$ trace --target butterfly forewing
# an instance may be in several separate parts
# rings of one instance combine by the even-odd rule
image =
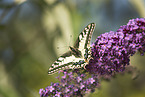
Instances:
[[[95,25],[96,24],[92,23],[87,26],[85,28],[79,35],[79,36],[75,43],[74,47],[74,51],[78,51],[77,50],[81,52],[80,54],[82,55],[79,57],[75,57],[79,55],[76,55],[70,51],[64,54],[57,59],[52,65],[49,69],[48,72],[48,74],[52,74],[57,72],[61,70],[70,69],[82,68],[83,67],[87,64],[85,61],[86,60],[87,60],[90,47],[90,42],[95,26]]]
[[[58,71],[68,69],[81,68],[84,63],[85,62],[81,62],[80,64],[80,60],[83,61],[83,59],[81,58],[77,58],[73,55],[69,55],[71,56],[65,56],[67,57],[62,56],[57,59],[57,61],[55,61],[49,69],[48,74],[52,74],[58,72]],[[77,63],[79,64],[76,64]]]
[[[87,26],[85,28],[79,35],[79,36],[75,43],[74,47],[77,48],[78,48],[79,51],[81,51],[83,57],[86,58],[84,57],[86,53],[86,49],[89,49],[90,47],[90,43],[93,32],[95,28],[95,23],[92,23]]]

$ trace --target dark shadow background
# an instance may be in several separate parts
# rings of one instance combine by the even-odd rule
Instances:
[[[68,50],[68,46],[73,44],[78,35],[83,29],[86,25],[92,22],[96,23],[96,27],[95,31],[93,35],[92,42],[94,42],[98,35],[105,32],[109,32],[110,30],[115,31],[122,25],[127,24],[128,20],[134,18],[138,18],[145,17],[145,0],[1,0],[0,3],[0,97],[39,97],[39,89],[48,86],[52,82],[57,82],[55,77],[59,74],[47,75],[48,68],[56,59],[60,55]],[[89,95],[88,97],[145,97],[145,56],[140,56],[138,52],[137,54],[131,57],[131,64],[137,67],[140,71],[139,77],[135,80],[131,80],[131,74],[119,75],[115,78],[112,78],[110,82],[102,81],[102,86],[100,90],[96,89],[95,93]]]

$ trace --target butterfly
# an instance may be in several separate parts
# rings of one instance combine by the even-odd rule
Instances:
[[[62,70],[70,69],[74,69],[83,68],[85,69],[85,67],[88,63],[88,61],[91,57],[91,53],[90,49],[91,51],[90,41],[95,28],[95,23],[89,23],[91,24],[87,25],[84,29],[79,35],[73,47],[71,46],[69,46],[70,51],[67,52],[60,56],[50,67],[48,71],[48,75],[50,75]]]

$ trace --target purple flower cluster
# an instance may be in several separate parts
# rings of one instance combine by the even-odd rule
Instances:
[[[106,76],[106,78],[112,76],[112,74],[119,72],[123,72],[125,70],[126,66],[130,65],[129,60],[130,62],[130,56],[134,55],[138,50],[142,56],[143,54],[144,56],[145,48],[145,18],[136,18],[138,19],[133,19],[129,21],[127,25],[124,25],[119,28],[116,32],[111,31],[107,33],[100,35],[92,45],[92,57],[89,61],[88,65],[85,66],[86,70],[82,69],[76,69],[71,72],[67,71],[69,70],[64,70],[63,73],[65,75],[57,77],[60,82],[61,83],[51,83],[51,85],[46,87],[45,89],[40,89],[39,93],[41,97],[49,97],[47,96],[54,97],[82,97],[87,93],[94,92],[96,88],[100,86],[99,81],[100,77]],[[88,74],[90,73],[94,73],[92,75]]]
[[[64,76],[58,77],[57,78],[59,79],[60,83],[51,83],[51,86],[46,87],[44,91],[44,89],[40,89],[39,92],[40,96],[43,97],[49,97],[47,96],[56,97],[81,97],[87,93],[94,92],[95,89],[98,85],[99,87],[98,78],[96,75],[92,75],[92,77],[88,78],[86,74],[81,73],[80,70],[74,70],[73,72],[63,71]]]
[[[135,19],[131,19],[127,24],[120,27],[116,32],[110,31],[109,33],[105,33],[101,35],[96,39],[95,43],[92,44],[92,59],[89,60],[89,64],[86,67],[86,68],[88,72],[97,74],[102,75],[111,75],[117,72],[122,72],[124,71],[126,66],[130,64],[129,61],[130,61],[129,57],[133,55],[138,51],[143,55],[145,51],[145,18],[140,18]]]

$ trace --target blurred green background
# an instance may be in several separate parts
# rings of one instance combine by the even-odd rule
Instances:
[[[39,89],[48,86],[51,82],[55,82],[59,81],[55,78],[58,74],[51,75],[47,75],[48,68],[57,58],[59,56],[68,50],[68,46],[72,46],[78,35],[83,29],[86,25],[92,22],[96,23],[96,27],[95,31],[93,35],[92,42],[94,42],[98,35],[105,32],[109,32],[110,30],[115,31],[122,25],[125,25],[129,19],[136,18],[145,17],[145,0],[0,0],[0,97],[39,97]],[[119,75],[115,78],[113,78],[108,82],[103,80],[101,84],[101,89],[96,89],[96,92],[86,96],[91,97],[145,97],[145,56],[140,56],[138,52],[137,54],[131,57],[131,64],[137,67],[140,71],[139,77],[135,80],[131,79],[132,74]]]

